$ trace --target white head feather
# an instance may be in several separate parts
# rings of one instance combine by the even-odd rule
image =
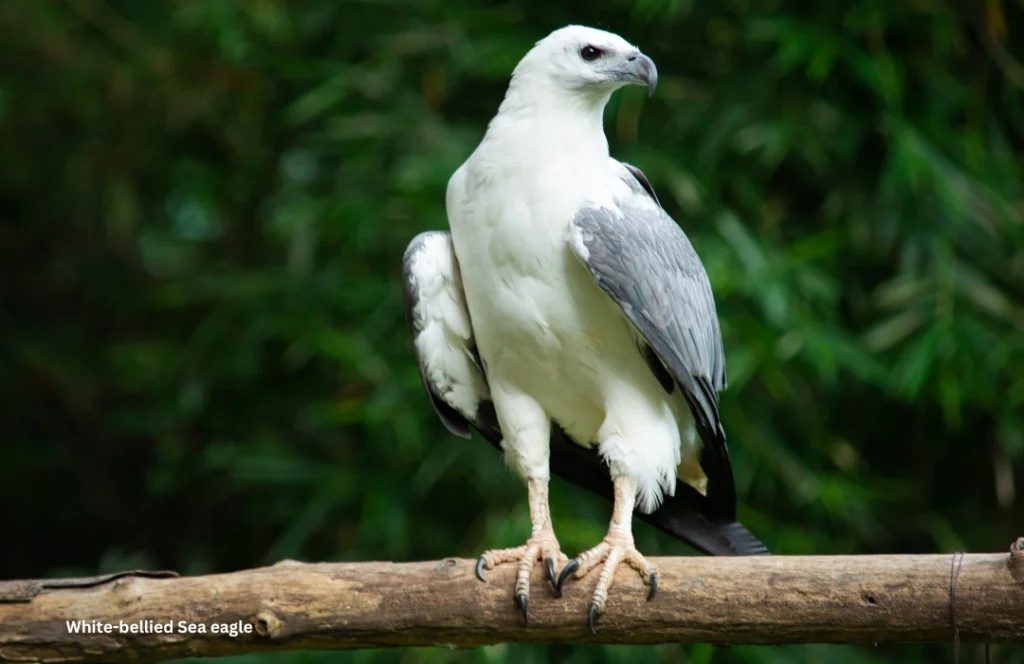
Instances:
[[[646,85],[652,93],[657,81],[657,70],[653,62],[633,45],[616,34],[584,26],[570,25],[557,30],[538,42],[522,59],[514,70],[507,97],[512,97],[521,103],[528,102],[544,105],[553,103],[579,105],[602,109],[610,96],[616,89],[631,84]]]

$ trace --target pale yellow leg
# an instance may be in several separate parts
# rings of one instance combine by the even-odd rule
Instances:
[[[591,631],[595,631],[595,621],[598,614],[604,612],[609,590],[614,580],[616,569],[623,562],[638,572],[645,583],[651,587],[647,599],[653,599],[657,589],[657,578],[656,569],[648,563],[635,547],[631,529],[632,515],[635,500],[636,482],[632,478],[619,477],[614,479],[614,500],[613,513],[607,535],[598,545],[576,557],[564,568],[558,580],[556,594],[560,594],[562,585],[568,577],[581,578],[601,564],[601,570],[588,615],[588,621]]]
[[[483,570],[489,570],[500,564],[519,561],[519,565],[515,587],[515,597],[525,620],[528,620],[528,601],[530,589],[530,576],[537,560],[544,561],[553,590],[557,590],[555,568],[568,560],[561,551],[551,523],[548,500],[548,480],[528,479],[527,484],[532,530],[531,535],[523,546],[505,549],[493,550],[483,553],[479,559],[476,568],[477,576],[484,582]]]

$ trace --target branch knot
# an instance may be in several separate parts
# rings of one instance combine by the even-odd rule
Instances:
[[[1019,537],[1010,545],[1010,554],[1007,560],[1007,565],[1012,577],[1019,582],[1024,583],[1024,537]]]
[[[253,619],[253,623],[255,631],[259,636],[270,639],[273,639],[281,636],[283,629],[283,624],[279,617],[271,610],[265,608],[258,612]]]

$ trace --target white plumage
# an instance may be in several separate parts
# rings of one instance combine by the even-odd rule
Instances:
[[[441,233],[430,233],[422,235],[422,242],[411,246],[406,258],[408,269],[415,276],[418,295],[412,313],[420,323],[420,328],[413,340],[427,383],[444,396],[447,403],[458,412],[474,413],[481,401],[490,398],[488,385],[470,350],[473,338],[473,331],[466,306],[460,271],[448,235]]]

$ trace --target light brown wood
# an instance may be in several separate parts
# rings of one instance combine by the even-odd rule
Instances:
[[[558,643],[628,643],[707,642],[719,644],[772,644],[814,642],[952,642],[951,576],[956,577],[956,620],[960,642],[1024,641],[1024,539],[1008,554],[935,555],[714,558],[696,557],[650,559],[659,569],[659,592],[650,603],[636,573],[619,572],[595,637],[587,629],[586,612],[597,574],[569,584],[563,598],[555,599],[539,565],[534,572],[529,624],[525,626],[512,598],[515,565],[491,570],[486,584],[473,577],[474,561],[459,559],[412,563],[305,564],[287,561],[271,567],[202,577],[157,578],[132,575],[104,580],[91,587],[48,587],[34,582],[0,583],[0,661],[11,662],[145,662],[187,656],[214,656],[264,651],[442,645],[468,647],[501,642]],[[70,634],[67,622],[79,620],[111,625],[111,633]],[[213,633],[215,623],[252,630],[235,636]],[[139,626],[148,633],[119,633],[121,624]],[[182,625],[204,626],[205,633],[181,631]],[[155,633],[156,625],[169,625],[170,633]]]

